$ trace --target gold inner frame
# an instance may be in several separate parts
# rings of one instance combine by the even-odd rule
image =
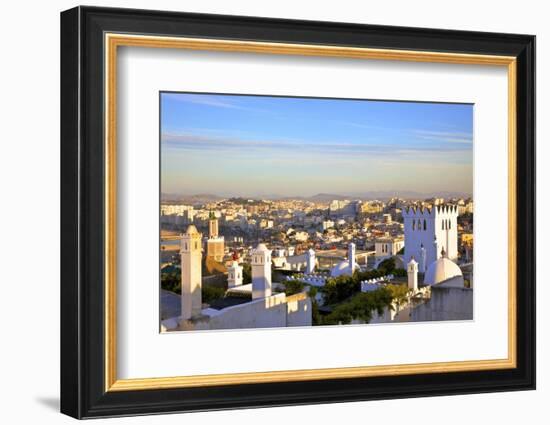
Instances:
[[[168,37],[106,33],[105,38],[105,177],[105,374],[105,391],[119,391],[243,384],[399,375],[423,373],[442,373],[464,371],[478,371],[515,368],[517,363],[516,342],[516,169],[516,58],[512,56],[502,56],[365,48],[208,39]],[[241,52],[271,54],[335,57],[365,59],[503,66],[507,67],[508,77],[508,298],[508,358],[502,359],[371,366],[223,374],[167,377],[162,378],[118,379],[116,371],[117,354],[116,295],[116,186],[116,152],[117,50],[119,46]]]

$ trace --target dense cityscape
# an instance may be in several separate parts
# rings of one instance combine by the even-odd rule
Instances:
[[[200,195],[162,200],[160,213],[161,317],[163,331],[176,330],[373,323],[399,321],[467,319],[472,317],[471,303],[453,299],[447,311],[435,311],[430,304],[434,286],[448,281],[468,298],[472,292],[473,204],[471,198],[386,199],[382,200],[356,199],[327,194],[320,194],[309,198],[247,199]],[[245,306],[275,296],[287,314],[262,314],[258,308],[250,309]],[[187,241],[195,241],[196,250],[186,252]],[[452,262],[455,269],[442,262]]]
[[[160,328],[161,332],[342,325],[473,319],[473,104],[234,94],[162,92],[161,96],[160,139]]]

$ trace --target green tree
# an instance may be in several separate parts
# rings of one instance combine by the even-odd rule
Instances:
[[[390,292],[393,300],[400,304],[404,303],[408,298],[408,286],[404,284],[402,285],[401,285],[390,284],[385,286]]]
[[[396,269],[395,264],[395,258],[391,257],[384,260],[379,264],[377,269],[383,273],[384,275],[389,274],[390,274]]]
[[[355,320],[360,320],[369,323],[372,318],[373,311],[382,314],[385,308],[391,305],[393,298],[391,290],[386,287],[382,287],[376,291],[364,293],[358,293],[349,300],[336,306],[331,313],[324,317],[322,317],[321,324],[325,325],[348,324]]]
[[[287,296],[293,295],[299,293],[303,291],[305,286],[304,282],[297,280],[290,280],[285,282],[285,291],[284,291]]]
[[[181,294],[181,271],[178,267],[178,269],[173,269],[167,272],[161,273],[161,287],[162,289],[177,293],[177,294]]]
[[[252,282],[251,264],[247,263],[244,263],[243,266],[243,284],[248,284]]]
[[[392,274],[396,277],[407,277],[407,272],[405,269],[401,268],[397,268],[393,270]]]
[[[354,275],[360,283],[362,281],[380,277],[384,276],[386,274],[384,270],[380,270],[376,269],[374,270],[366,271],[364,272],[356,271]]]
[[[326,283],[321,289],[325,300],[325,304],[329,305],[339,303],[345,300],[356,293],[360,291],[360,281],[356,272],[353,276],[345,275],[327,279]]]
[[[316,297],[319,291],[319,289],[315,286],[309,286],[308,291],[308,296],[313,299]]]
[[[322,317],[319,311],[319,307],[317,301],[314,299],[311,300],[312,304],[312,325],[314,326],[323,324],[322,319]]]
[[[202,301],[202,302],[207,303],[209,303],[216,299],[223,298],[225,294],[225,288],[221,287],[203,285],[201,289]]]

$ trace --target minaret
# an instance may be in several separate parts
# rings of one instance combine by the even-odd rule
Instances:
[[[356,246],[352,241],[348,246],[348,261],[351,275],[352,274],[353,274],[355,270],[356,266],[356,254],[355,256],[356,250]]]
[[[266,244],[260,243],[255,250],[253,250],[251,254],[252,260],[252,298],[254,299],[265,298],[271,296],[271,288],[272,284],[271,279],[271,252],[267,249]]]
[[[415,260],[413,256],[407,266],[408,282],[408,286],[409,290],[413,290],[415,293],[418,289],[418,264]]]
[[[181,235],[180,249],[181,263],[181,317],[184,319],[189,319],[194,316],[200,315],[202,308],[202,299],[201,294],[202,278],[201,261],[202,257],[201,246],[201,239],[202,235],[199,233],[194,225],[190,225],[185,233]]]
[[[420,261],[419,268],[420,272],[425,273],[426,269],[426,251],[423,244],[421,244],[420,253]]]
[[[231,265],[231,266],[228,267],[228,288],[231,288],[242,285],[243,277],[242,273],[243,269],[243,267],[239,265],[239,263],[238,262],[234,260]]]
[[[206,248],[206,256],[218,262],[222,262],[224,258],[225,253],[224,240],[223,236],[219,236],[218,220],[213,212],[211,210],[209,217],[209,236],[207,240]]]
[[[314,272],[316,259],[315,258],[315,252],[313,249],[309,249],[306,253],[306,258],[307,262],[306,267],[306,273],[310,274]]]
[[[211,211],[209,215],[209,238],[214,238],[218,237],[218,220],[213,212]]]

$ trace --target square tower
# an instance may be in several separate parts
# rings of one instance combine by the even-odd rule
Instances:
[[[413,206],[404,208],[402,212],[404,222],[405,244],[404,264],[407,264],[413,258],[420,261],[420,271],[424,272],[430,264],[440,258],[442,249],[444,249],[449,259],[456,261],[458,256],[457,220],[458,214],[458,207],[455,205],[438,205],[430,208]]]
[[[267,248],[265,244],[261,243],[251,252],[252,262],[251,266],[252,272],[252,298],[254,299],[265,298],[271,296],[272,283],[271,278],[271,252]]]
[[[213,212],[210,212],[209,219],[209,236],[210,238],[214,238],[218,237],[219,226],[218,225],[218,220]]]
[[[217,262],[222,262],[224,258],[225,254],[225,250],[224,237],[219,235],[218,237],[214,237],[207,239],[206,244],[206,256],[213,258]]]
[[[408,289],[414,291],[415,293],[418,289],[418,264],[414,259],[411,259],[407,265],[408,285]]]
[[[181,235],[180,249],[181,263],[181,317],[186,320],[201,314],[202,306],[202,297],[201,293],[202,287],[202,269],[201,262],[202,258],[201,245],[201,239],[202,235],[199,233],[194,225],[190,225],[185,233]]]

